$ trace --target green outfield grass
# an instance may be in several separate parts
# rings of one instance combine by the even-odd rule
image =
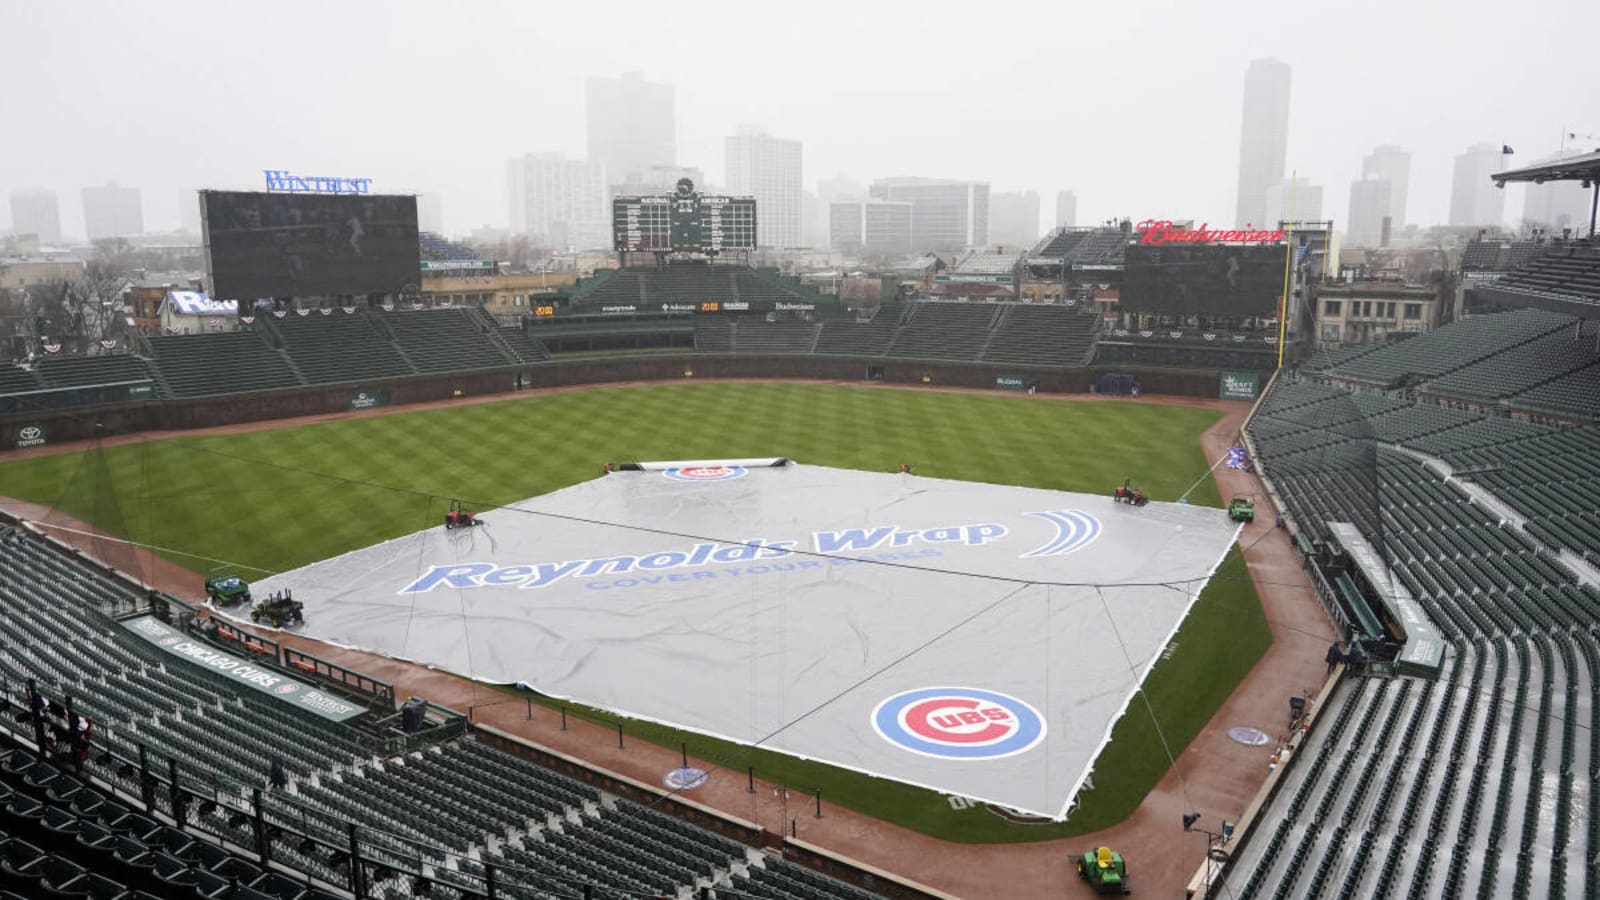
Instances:
[[[755,382],[603,388],[221,436],[172,438],[0,464],[0,494],[44,503],[151,546],[190,569],[203,572],[220,560],[261,573],[282,571],[439,523],[450,497],[466,498],[480,512],[596,477],[606,460],[787,456],[804,463],[886,471],[910,462],[918,475],[1101,493],[1130,477],[1156,500],[1174,500],[1198,480],[1189,502],[1220,507],[1197,436],[1217,419],[1215,411],[1129,402],[1063,402],[1040,397]],[[1028,840],[1080,833],[1113,823],[1129,814],[1169,766],[1141,700],[1136,700],[1097,765],[1094,788],[1067,824],[1044,826],[1011,825],[977,808],[957,812],[935,793],[637,722],[632,733],[675,748],[686,739],[694,753],[807,790],[821,788],[827,799],[949,839],[976,841]],[[1177,755],[1270,643],[1255,594],[1235,552],[1178,634],[1178,649],[1153,671],[1146,690],[1173,753]]]

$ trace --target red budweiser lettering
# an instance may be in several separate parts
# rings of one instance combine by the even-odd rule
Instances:
[[[1248,225],[1243,229],[1210,231],[1207,223],[1196,229],[1177,228],[1171,220],[1146,220],[1137,225],[1141,245],[1158,245],[1168,243],[1255,243],[1284,241],[1287,236],[1284,230],[1260,230]]]

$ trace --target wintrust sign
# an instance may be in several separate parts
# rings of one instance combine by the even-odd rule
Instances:
[[[1172,243],[1212,244],[1217,243],[1269,243],[1285,241],[1287,234],[1284,230],[1268,230],[1256,229],[1248,225],[1244,229],[1222,230],[1210,230],[1207,223],[1196,229],[1178,227],[1170,220],[1145,220],[1136,225],[1141,245],[1158,245]]]

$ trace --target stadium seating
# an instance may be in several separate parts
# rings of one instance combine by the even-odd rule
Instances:
[[[896,335],[887,355],[900,358],[942,360],[977,360],[984,349],[996,321],[1003,308],[997,304],[981,304],[926,302],[911,306],[909,316]]]
[[[131,591],[75,559],[12,528],[0,528],[0,675],[10,695],[29,678],[51,699],[71,697],[75,710],[94,719],[95,746],[86,764],[90,784],[14,746],[29,733],[7,714],[0,745],[0,881],[27,896],[284,898],[326,900],[351,884],[351,842],[356,840],[368,897],[485,897],[488,865],[494,865],[498,897],[584,897],[628,890],[651,896],[684,896],[697,885],[759,884],[754,896],[854,900],[875,896],[673,818],[661,811],[624,800],[468,737],[397,755],[382,755],[358,730],[316,718],[205,667],[162,657],[98,611],[126,600]],[[289,775],[285,789],[268,789],[267,775],[276,757]],[[257,801],[264,828],[256,832]]]
[[[1339,380],[1388,388],[1412,378],[1422,380],[1437,378],[1572,324],[1573,317],[1531,309],[1501,314],[1468,318],[1420,336],[1401,341],[1339,362],[1326,370],[1328,376]]]
[[[499,337],[522,361],[530,363],[550,359],[550,350],[530,331],[520,326],[499,326]]]
[[[982,361],[1034,365],[1076,367],[1086,365],[1093,350],[1095,333],[1099,323],[1099,315],[1073,307],[1050,305],[1008,305],[1004,309],[994,334],[981,355]]]
[[[154,336],[147,338],[152,355],[152,361],[167,395],[175,397],[194,397],[296,386],[304,383],[285,353],[270,346],[261,332],[240,331],[176,336]]]
[[[474,260],[479,258],[479,254],[469,247],[452,242],[440,235],[425,231],[419,231],[419,247],[422,260],[435,261],[466,260]]]
[[[1565,560],[1600,561],[1600,429],[1564,429],[1415,402],[1407,396],[1358,393],[1289,376],[1276,381],[1248,425],[1258,467],[1271,481],[1295,526],[1316,546],[1328,542],[1327,521],[1356,522],[1450,643],[1441,683],[1366,675],[1344,683],[1322,709],[1322,720],[1262,816],[1274,829],[1252,838],[1227,876],[1238,896],[1572,896],[1580,884],[1593,897],[1597,886],[1586,864],[1600,848],[1594,795],[1570,795],[1574,781],[1594,777],[1600,744],[1594,733],[1600,702],[1600,589],[1581,581]],[[1476,377],[1501,395],[1572,369],[1561,340],[1572,340],[1570,318],[1514,312],[1469,320],[1417,355],[1422,366],[1467,385]],[[1360,374],[1378,383],[1396,376],[1380,350],[1315,361],[1303,373]],[[1515,510],[1522,526],[1480,503],[1463,484]]]
[[[46,388],[70,388],[126,382],[152,381],[152,375],[144,358],[124,353],[96,356],[57,356],[45,357],[36,363],[35,372]]]
[[[324,316],[314,312],[306,317],[292,314],[280,319],[261,319],[267,327],[280,335],[288,355],[308,384],[349,383],[413,374],[416,370],[389,339],[363,314],[345,314],[337,310],[331,315]]]
[[[15,364],[3,363],[0,367],[0,395],[4,395],[38,390],[43,387],[34,371]]]
[[[898,329],[897,317],[881,312],[872,322],[861,322],[834,320],[823,322],[816,345],[815,352],[821,355],[855,356],[876,357],[886,355],[891,347]]]
[[[1580,369],[1600,363],[1600,322],[1591,322],[1581,329],[1574,327],[1563,328],[1451,372],[1424,385],[1420,392],[1439,397],[1496,400],[1516,395]]]
[[[450,308],[445,309],[403,310],[387,313],[372,313],[393,335],[405,357],[418,372],[434,372],[502,367],[522,361],[512,353],[512,347],[498,340],[494,323],[477,308]]]
[[[747,318],[733,321],[733,347],[736,353],[791,353],[808,354],[813,352],[822,326],[817,324],[780,322],[771,323],[755,319]]]

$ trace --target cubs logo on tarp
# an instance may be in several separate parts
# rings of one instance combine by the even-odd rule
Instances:
[[[938,687],[906,691],[886,699],[872,712],[872,726],[882,738],[898,747],[920,755],[953,760],[990,760],[1026,752],[1041,742],[1047,729],[1042,716],[1029,704],[1004,694],[974,688]]]
[[[276,693],[285,695],[293,693],[299,690],[299,685],[292,682],[287,682],[274,688]]]
[[[741,466],[690,466],[692,467],[672,468],[664,470],[666,477],[679,481],[696,482],[705,482],[730,480],[742,477],[747,474],[747,470]]]
[[[1092,544],[1100,535],[1102,530],[1101,522],[1094,516],[1080,510],[1054,510],[1056,511],[1033,512],[1027,514],[1043,519],[1054,525],[1057,530],[1056,537],[1037,548],[1021,555],[1022,558],[1036,558],[1068,554]]]

